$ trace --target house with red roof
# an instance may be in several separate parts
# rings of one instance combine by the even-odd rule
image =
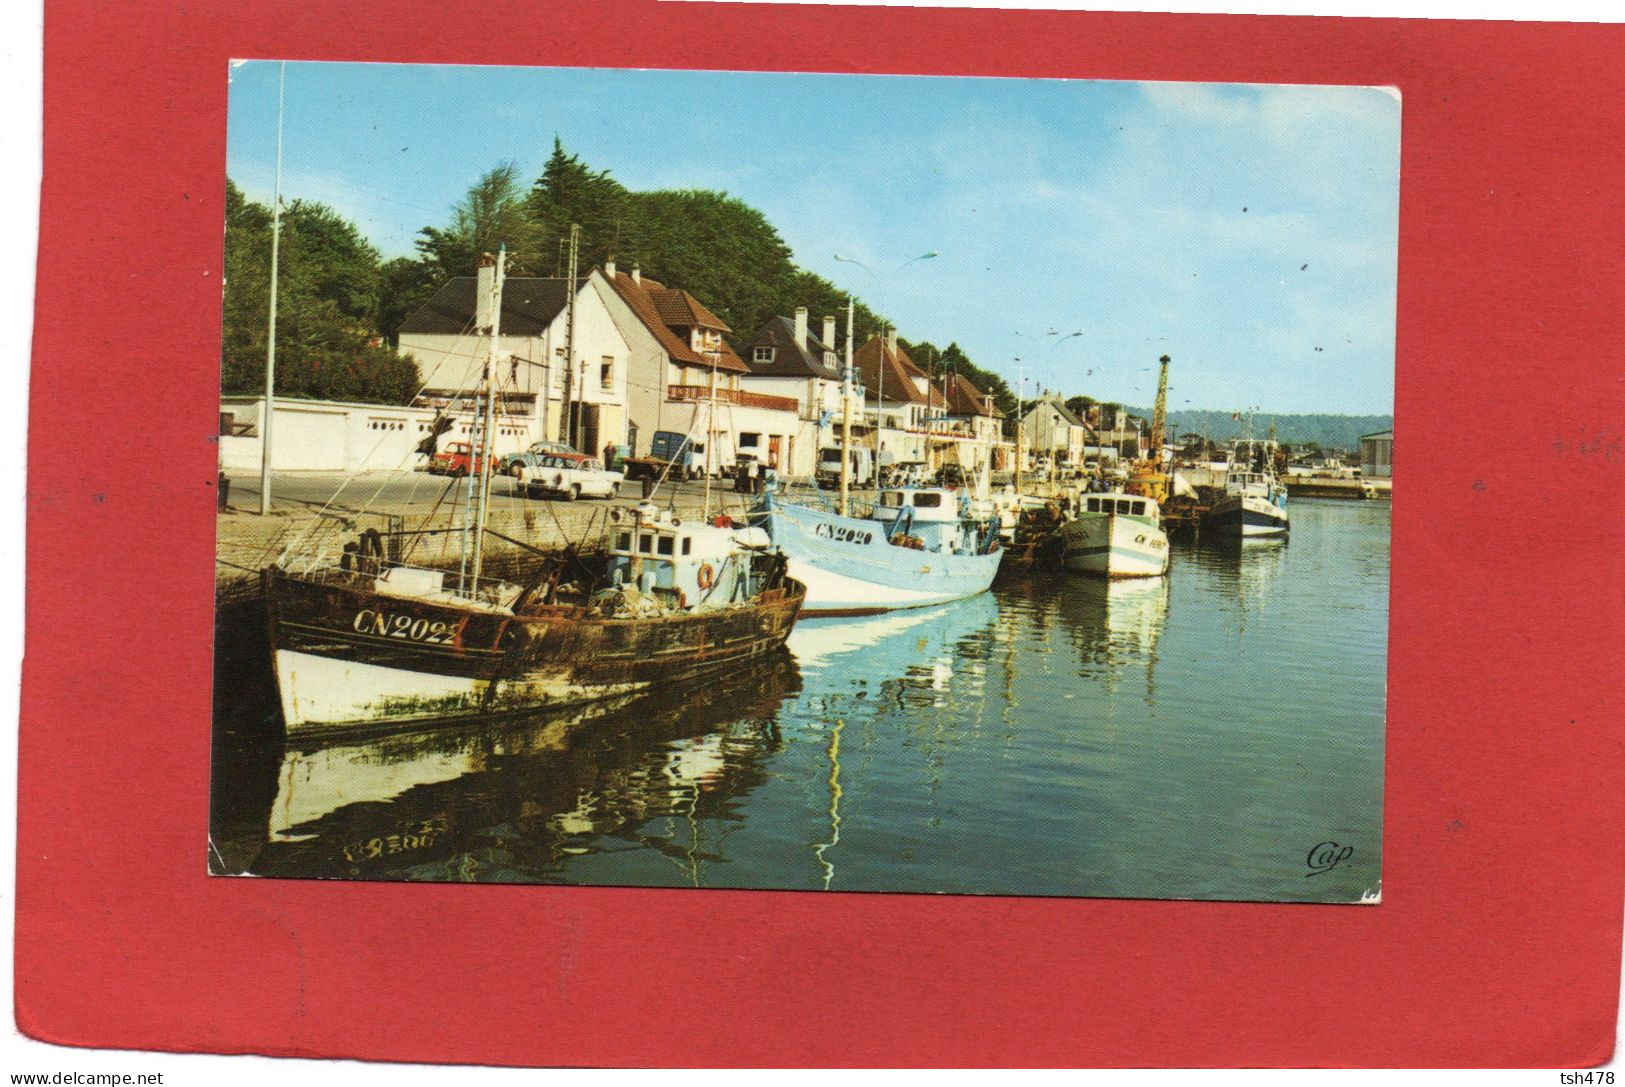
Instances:
[[[610,289],[608,311],[629,347],[628,380],[629,443],[635,456],[646,452],[656,431],[686,433],[712,472],[735,465],[742,454],[788,474],[801,457],[795,441],[801,429],[800,404],[795,398],[753,391],[740,381],[751,372],[726,339],[729,327],[692,294],[643,276],[636,265],[628,274],[608,261],[600,276]],[[717,449],[709,448],[714,433]]]
[[[773,316],[740,351],[751,371],[741,377],[742,386],[751,391],[796,399],[801,424],[791,450],[782,451],[786,475],[810,476],[815,469],[818,449],[838,447],[842,415],[842,357],[836,345],[836,317],[824,316],[821,336],[811,335],[807,307],[798,307],[793,317]],[[864,405],[861,392],[855,386],[851,416],[855,443],[864,432]],[[749,435],[741,435],[742,449]]]
[[[932,426],[931,439],[936,464],[957,464],[971,471],[1009,471],[1013,466],[1013,444],[1003,437],[1003,414],[990,395],[982,392],[964,375],[955,373],[944,377],[942,383],[947,403],[946,417]]]
[[[948,406],[947,396],[932,383],[928,374],[898,345],[896,330],[890,330],[885,337],[873,336],[855,352],[854,363],[866,397],[866,422],[872,438],[878,428],[879,463],[883,466],[908,462],[928,463],[928,431],[932,422],[946,418]]]

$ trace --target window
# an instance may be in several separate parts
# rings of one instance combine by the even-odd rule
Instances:
[[[616,547],[618,550],[627,551],[631,549],[631,532],[623,532],[618,535]]]
[[[742,448],[758,448],[760,445],[760,433],[741,432],[739,436],[739,446]]]
[[[658,548],[658,554],[665,556],[671,556],[674,551],[674,538],[666,535],[660,535],[657,540]]]
[[[1131,511],[1133,503],[1127,500],[1117,500],[1116,505],[1118,514],[1128,515]]]
[[[612,356],[603,356],[600,368],[600,384],[602,390],[612,390],[614,386],[614,360]]]
[[[937,493],[929,492],[919,493],[914,495],[914,506],[921,508],[936,508],[941,506],[942,495]]]
[[[688,537],[683,537],[681,544],[681,554],[685,556],[691,554],[692,542],[692,538]]]
[[[756,363],[770,363],[774,360],[775,350],[773,346],[758,346],[754,348],[752,361]]]
[[[645,533],[640,535],[639,542],[639,551],[648,554],[653,554],[652,538],[651,534]]]
[[[1100,512],[1100,500],[1097,498],[1089,498],[1087,501],[1087,512]]]
[[[1145,511],[1145,502],[1134,502],[1132,505],[1132,513],[1135,515],[1144,515]]]

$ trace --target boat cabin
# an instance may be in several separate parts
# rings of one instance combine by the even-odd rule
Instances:
[[[675,518],[641,519],[612,527],[608,577],[613,586],[633,586],[668,607],[719,607],[754,595],[762,578],[757,556],[766,555],[771,544],[765,530],[750,528],[723,528],[701,522],[685,522]]]
[[[1225,483],[1225,493],[1230,495],[1253,496],[1266,499],[1277,504],[1284,504],[1286,493],[1272,474],[1266,472],[1250,471],[1232,471],[1227,475]]]
[[[869,517],[885,526],[890,543],[926,551],[960,553],[971,553],[977,550],[979,525],[969,519],[968,500],[962,500],[962,492],[947,488],[894,488],[881,491]]]
[[[1112,514],[1147,520],[1156,524],[1160,515],[1158,503],[1154,499],[1120,493],[1083,494],[1080,514]]]

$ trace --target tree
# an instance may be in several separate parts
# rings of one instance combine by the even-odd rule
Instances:
[[[516,164],[508,160],[480,177],[454,209],[452,221],[445,228],[423,227],[416,242],[420,254],[440,280],[471,274],[479,256],[505,245],[508,251],[507,268],[509,275],[539,275],[542,238],[529,211]]]
[[[639,230],[631,194],[606,171],[594,171],[573,154],[566,153],[559,138],[555,137],[553,152],[525,201],[525,211],[536,233],[541,270],[537,274],[561,276],[567,272],[567,247],[571,225],[580,226],[578,265],[584,270],[614,257],[629,265],[639,259]]]
[[[697,190],[636,193],[633,200],[640,237],[631,255],[641,260],[643,271],[666,285],[686,289],[741,335],[752,335],[768,318],[786,309],[784,287],[795,280],[789,249],[761,212],[726,194]]]
[[[352,224],[323,205],[294,199],[287,205],[282,220],[279,261],[276,392],[280,395],[395,403],[407,403],[418,389],[415,363],[382,345],[378,321],[384,286],[378,255]],[[248,200],[228,179],[222,338],[222,391],[229,394],[263,394],[268,327],[271,226],[270,209]]]

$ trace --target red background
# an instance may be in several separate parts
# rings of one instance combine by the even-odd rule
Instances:
[[[43,1040],[95,1046],[503,1063],[640,1064],[1579,1065],[1611,1051],[1625,866],[1621,670],[1621,350],[1624,315],[1625,28],[1286,18],[658,5],[644,0],[583,4],[420,2],[111,4],[58,0],[46,6],[44,179],[30,442],[28,620],[22,720],[16,986],[20,1027]],[[1394,509],[1384,902],[1379,908],[986,898],[328,883],[205,876],[215,452],[227,58],[235,57],[762,69],[1398,85],[1404,95],[1396,405],[1401,480]]]

